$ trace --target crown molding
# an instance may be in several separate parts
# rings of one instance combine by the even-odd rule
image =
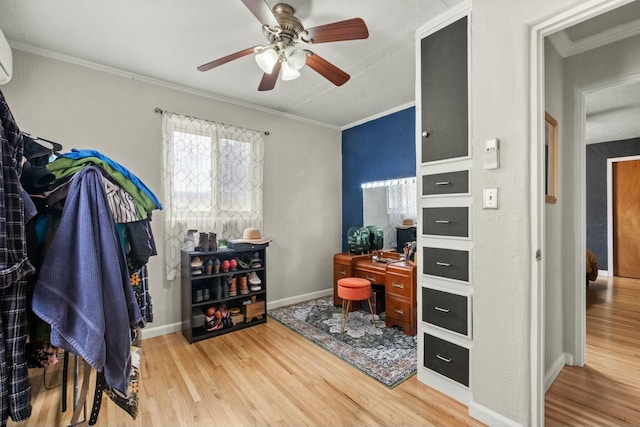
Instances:
[[[579,54],[640,34],[640,19],[624,24],[616,26],[599,33],[582,39],[575,42],[571,41],[565,31],[560,31],[549,36],[550,40],[563,58]]]

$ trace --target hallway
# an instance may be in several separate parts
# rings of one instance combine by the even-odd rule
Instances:
[[[609,278],[600,276],[596,282],[591,282],[586,290],[587,341],[585,366],[581,368],[577,367],[565,366],[546,394],[545,405],[545,426],[607,426],[640,425],[640,339],[640,280],[618,277]]]

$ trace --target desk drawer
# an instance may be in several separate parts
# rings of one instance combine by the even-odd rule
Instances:
[[[387,294],[392,294],[406,297],[411,298],[413,284],[410,276],[401,275],[387,272],[386,277],[386,290]]]
[[[469,301],[468,297],[451,293],[428,288],[422,288],[422,320],[432,324],[464,335],[468,335],[468,305]]]
[[[425,333],[424,336],[424,366],[449,378],[467,387],[469,386],[469,349]]]
[[[469,193],[469,170],[463,170],[465,171],[460,171],[426,175],[422,175],[422,195],[439,195],[446,194]]]
[[[469,252],[462,250],[456,250],[428,247],[423,247],[423,273],[425,274],[443,277],[468,282],[469,280]]]
[[[469,207],[449,207],[423,208],[423,228],[422,233],[426,235],[436,235],[462,237],[469,237]]]
[[[387,295],[385,302],[385,314],[387,318],[394,319],[404,323],[411,324],[411,303],[408,299],[391,295]]]
[[[355,276],[359,278],[363,278],[369,280],[373,284],[385,284],[385,274],[372,272],[356,268],[355,272]]]
[[[337,282],[337,280],[347,277],[351,277],[351,266],[348,264],[342,264],[334,263],[334,281]]]

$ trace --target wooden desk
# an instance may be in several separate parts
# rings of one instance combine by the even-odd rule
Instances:
[[[346,277],[358,277],[367,279],[373,284],[381,284],[385,286],[385,305],[386,327],[398,326],[408,335],[416,335],[417,325],[416,266],[403,261],[388,263],[374,262],[369,254],[361,255],[354,255],[347,253],[334,254],[334,305],[341,305],[342,301],[337,295],[337,280]]]

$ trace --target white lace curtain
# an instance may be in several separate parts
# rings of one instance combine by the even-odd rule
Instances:
[[[263,169],[265,137],[264,133],[168,112],[162,115],[165,195],[166,206],[165,221],[165,251],[167,280],[180,276],[180,251],[184,244],[184,235],[187,230],[194,229],[199,232],[216,233],[218,239],[231,239],[241,237],[243,230],[248,227],[255,227],[262,230],[262,219]]]

